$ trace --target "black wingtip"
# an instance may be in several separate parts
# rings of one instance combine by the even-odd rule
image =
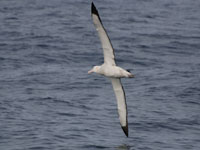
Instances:
[[[122,129],[127,137],[128,137],[128,125],[126,126],[122,126]]]
[[[91,13],[93,14],[97,14],[95,15],[99,16],[98,12],[93,2],[92,1],[91,8]]]
[[[100,22],[102,22],[98,12],[93,2],[92,1],[91,8],[91,13],[97,15],[98,19],[99,17]]]

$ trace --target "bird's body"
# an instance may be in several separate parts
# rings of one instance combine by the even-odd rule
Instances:
[[[116,66],[114,52],[112,45],[108,36],[105,29],[104,28],[97,10],[93,3],[91,8],[92,12],[92,18],[100,39],[102,45],[104,57],[104,63],[100,66],[95,66],[89,71],[87,72],[90,73],[95,72],[95,73],[106,76],[106,77],[110,78],[115,94],[117,101],[117,105],[120,123],[123,130],[127,137],[128,137],[128,127],[127,110],[126,99],[122,84],[120,78],[131,78],[135,76],[129,72],[118,66]]]
[[[118,66],[115,66],[104,64],[100,66],[97,66],[93,67],[93,69],[92,70],[87,73],[89,73],[93,70],[93,72],[95,72],[99,74],[103,75],[107,77],[120,78],[130,78],[134,76],[129,72]]]

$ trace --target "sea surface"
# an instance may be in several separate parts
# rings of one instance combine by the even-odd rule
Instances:
[[[194,0],[114,0],[93,0],[96,6],[114,47],[117,65],[130,70],[136,77],[132,79],[121,79],[126,93],[128,109],[129,137],[125,136],[120,126],[118,116],[115,96],[110,81],[104,77],[96,74],[87,75],[87,71],[95,65],[103,64],[103,56],[100,41],[91,19],[91,0],[0,0],[0,150],[131,150],[200,150],[200,0]]]

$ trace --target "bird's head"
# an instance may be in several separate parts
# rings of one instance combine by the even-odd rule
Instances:
[[[100,69],[100,66],[94,66],[90,71],[89,69],[88,74],[92,73],[93,72],[98,73]]]

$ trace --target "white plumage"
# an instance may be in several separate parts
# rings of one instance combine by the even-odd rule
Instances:
[[[114,51],[112,45],[108,36],[105,29],[104,28],[97,10],[93,3],[92,4],[91,8],[92,14],[92,18],[100,39],[102,45],[104,57],[104,64],[103,64],[100,66],[95,66],[87,73],[91,73],[94,72],[105,76],[110,78],[111,80],[114,91],[117,101],[117,105],[120,123],[123,130],[127,137],[128,137],[128,129],[127,110],[126,99],[125,95],[121,82],[120,78],[126,77],[128,78],[135,77],[131,73],[125,70],[120,67],[116,66],[114,54]]]

